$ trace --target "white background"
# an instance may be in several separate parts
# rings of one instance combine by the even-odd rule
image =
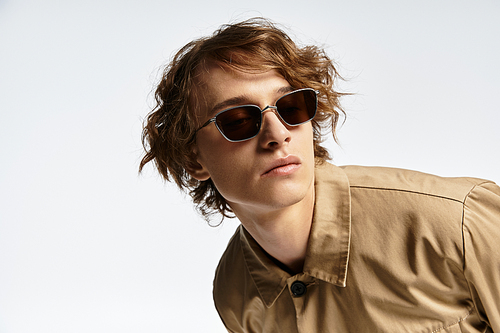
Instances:
[[[0,332],[224,332],[212,302],[211,287],[214,269],[238,221],[228,220],[221,228],[209,228],[193,209],[190,201],[171,184],[164,184],[149,166],[141,177],[136,172],[141,155],[141,123],[152,104],[151,93],[160,68],[176,50],[193,38],[210,33],[225,22],[261,15],[288,26],[300,42],[323,44],[349,80],[342,88],[357,94],[344,100],[349,117],[339,132],[342,149],[328,141],[336,164],[382,165],[414,169],[446,176],[473,176],[500,181],[500,102],[500,6],[497,0],[356,1],[240,1],[74,0],[14,1],[2,0],[0,8]]]

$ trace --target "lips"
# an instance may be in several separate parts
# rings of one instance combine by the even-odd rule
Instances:
[[[285,175],[293,173],[301,164],[300,159],[296,156],[290,155],[284,158],[280,158],[273,161],[268,165],[266,166],[265,171],[261,176],[280,175]]]

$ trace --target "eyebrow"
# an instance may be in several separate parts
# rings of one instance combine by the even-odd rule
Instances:
[[[243,95],[235,97],[234,97],[217,104],[212,108],[211,109],[209,115],[211,116],[215,114],[220,110],[221,111],[232,106],[238,105],[242,105],[248,101],[248,98],[247,98]],[[283,95],[287,93],[291,92],[295,90],[296,89],[291,86],[283,86],[276,90],[276,93],[279,94]]]

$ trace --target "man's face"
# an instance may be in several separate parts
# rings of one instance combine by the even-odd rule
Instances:
[[[312,195],[314,180],[314,161],[313,134],[311,122],[292,127],[283,123],[273,111],[264,112],[261,129],[258,135],[250,140],[239,142],[231,142],[224,138],[213,123],[198,131],[195,150],[199,170],[189,171],[196,179],[203,180],[211,178],[218,190],[238,216],[246,214],[264,214],[299,203],[308,195]],[[248,104],[258,105],[262,109],[269,105],[275,106],[275,101],[291,89],[289,83],[274,71],[259,73],[245,73],[213,64],[203,71],[197,91],[198,101],[202,100],[204,107],[198,116],[200,125],[219,112],[230,107]]]

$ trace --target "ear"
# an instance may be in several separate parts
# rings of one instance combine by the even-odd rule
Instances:
[[[200,181],[204,181],[209,179],[210,178],[210,174],[208,170],[199,162],[197,158],[197,155],[194,151],[190,159],[190,160],[185,168],[186,172],[192,176],[194,178]]]

